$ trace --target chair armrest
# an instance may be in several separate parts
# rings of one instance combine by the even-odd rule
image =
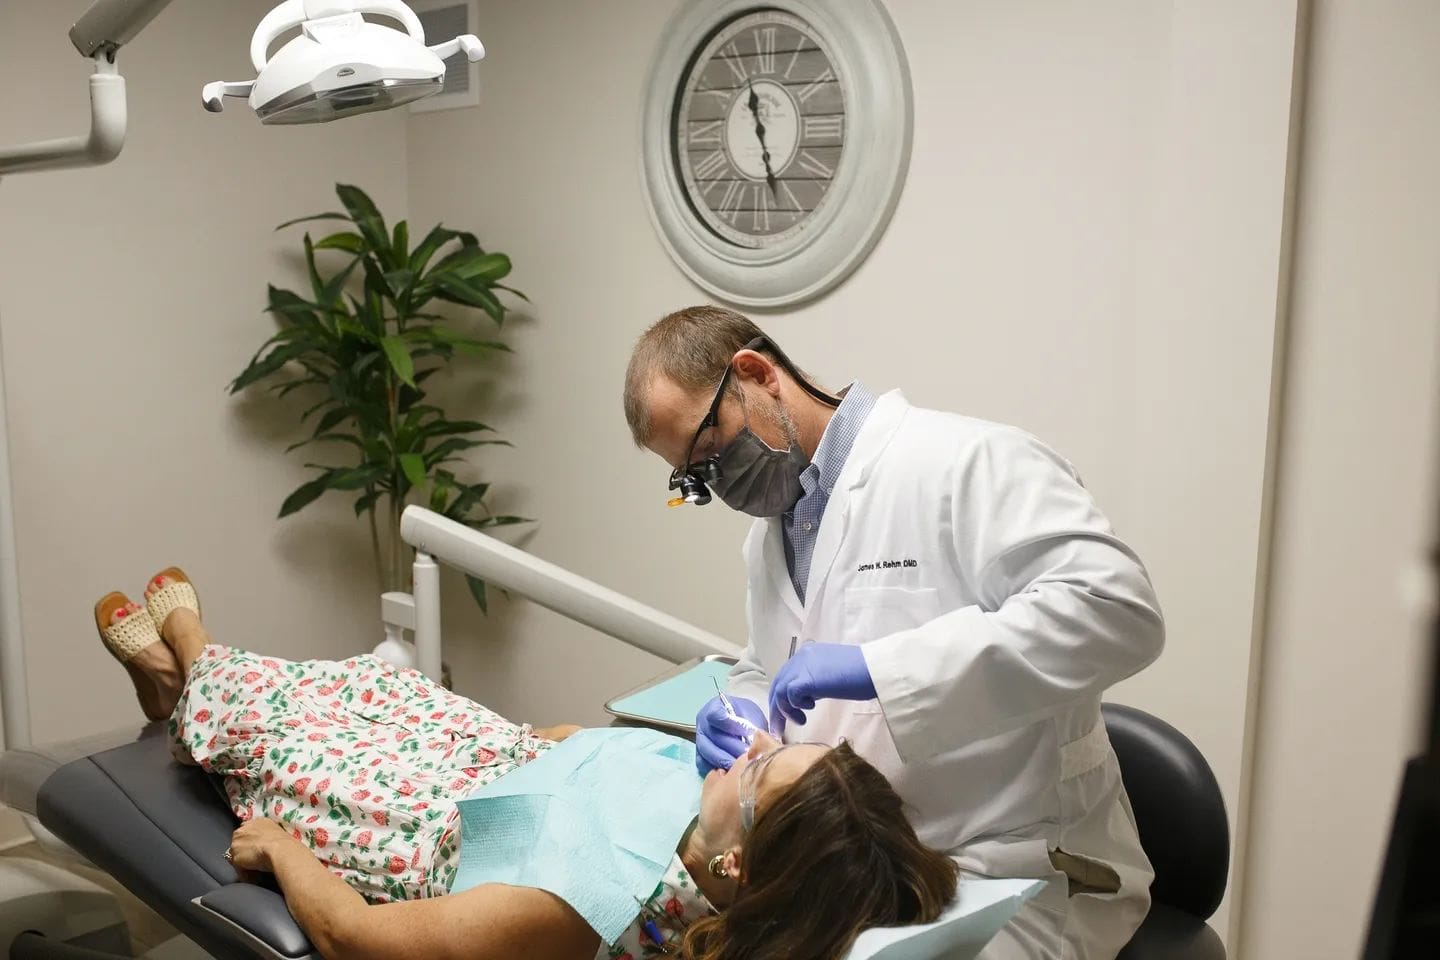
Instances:
[[[253,946],[274,957],[289,960],[319,957],[289,911],[281,894],[267,888],[248,883],[235,883],[215,889],[192,902],[249,940]]]

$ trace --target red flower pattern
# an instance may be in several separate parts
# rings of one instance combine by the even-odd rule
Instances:
[[[301,665],[211,646],[203,656],[215,664],[203,695],[192,679],[177,717],[178,734],[202,768],[228,774],[226,786],[239,819],[270,816],[349,884],[375,902],[428,894],[432,884],[447,885],[459,864],[456,800],[549,745],[532,742],[530,727],[499,720],[492,713],[416,682],[422,676],[414,671],[394,671],[367,657],[345,662],[346,674],[337,675],[337,664],[324,664],[325,675]],[[642,933],[628,931],[614,949],[614,958],[635,960],[652,946]],[[685,920],[689,901],[669,895],[653,902],[663,905],[660,925],[673,934],[671,919]],[[669,893],[694,887],[680,872],[679,887],[667,879]],[[350,705],[332,698],[345,688],[354,692]],[[366,717],[358,705],[386,704]]]

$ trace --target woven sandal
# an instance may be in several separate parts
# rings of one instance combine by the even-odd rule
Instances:
[[[149,720],[165,719],[168,713],[161,704],[159,692],[151,678],[132,661],[137,655],[152,644],[164,643],[151,620],[140,611],[135,611],[115,622],[114,613],[131,601],[122,593],[112,591],[97,602],[94,609],[96,625],[104,646],[121,664],[130,676],[143,711]]]
[[[163,577],[171,582],[147,597],[145,603],[156,632],[161,631],[168,615],[176,609],[182,608],[189,609],[200,617],[200,605],[196,591],[183,570],[175,566],[171,566],[155,574],[146,587]]]

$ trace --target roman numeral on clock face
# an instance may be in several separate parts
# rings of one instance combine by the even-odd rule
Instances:
[[[722,144],[723,119],[693,125],[689,133],[689,142],[690,146],[709,145],[718,147]]]
[[[824,84],[837,80],[836,76],[832,69],[827,67],[822,74],[799,91],[795,96],[802,104],[818,93]]]
[[[694,175],[697,179],[709,179],[722,170],[728,162],[724,151],[718,149],[709,153],[692,167]]]
[[[839,114],[834,115],[802,116],[802,140],[837,140],[842,139],[844,116]]]
[[[732,41],[722,49],[727,65],[739,83],[743,84],[748,80],[749,76],[745,67],[745,62],[736,41]]]
[[[733,180],[728,182],[725,192],[715,210],[720,217],[727,218],[733,225],[735,221],[743,201],[745,191],[743,187],[742,181]]]
[[[831,178],[835,171],[820,160],[807,150],[802,150],[797,158],[799,165],[807,171],[823,178]]]
[[[768,188],[757,184],[752,187],[752,230],[759,232],[768,232],[770,225],[771,195]]]
[[[768,75],[774,73],[776,57],[775,52],[777,28],[773,27],[766,27],[759,29],[753,30],[752,34],[757,54],[757,73]]]

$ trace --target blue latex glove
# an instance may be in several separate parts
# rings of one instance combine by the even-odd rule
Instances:
[[[696,766],[702,776],[716,768],[728,770],[736,759],[748,750],[749,745],[745,740],[755,732],[745,727],[728,716],[720,699],[717,695],[707,701],[696,715]],[[731,696],[730,700],[737,714],[755,725],[755,729],[765,730],[767,723],[763,710],[755,702],[745,698]]]
[[[806,721],[805,711],[813,709],[817,701],[823,699],[868,700],[876,697],[876,690],[861,648],[855,645],[831,643],[805,644],[777,673],[770,688],[769,707],[772,734],[782,735],[787,720],[803,725]]]

